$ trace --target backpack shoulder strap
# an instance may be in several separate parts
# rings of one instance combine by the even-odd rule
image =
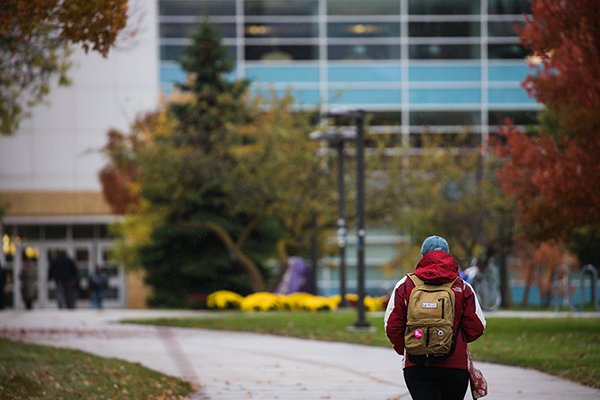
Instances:
[[[425,282],[418,277],[413,273],[409,273],[407,276],[412,280],[415,286],[421,286],[425,284]]]

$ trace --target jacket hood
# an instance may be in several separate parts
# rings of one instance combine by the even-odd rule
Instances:
[[[444,251],[435,250],[429,252],[421,258],[415,270],[415,275],[424,281],[439,284],[449,282],[458,277],[458,264],[452,256]]]

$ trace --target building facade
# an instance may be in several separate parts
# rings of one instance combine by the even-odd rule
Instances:
[[[72,85],[64,87],[54,87],[44,102],[31,110],[31,117],[23,122],[18,132],[12,137],[0,137],[0,205],[4,210],[1,231],[3,250],[0,254],[0,262],[5,268],[8,282],[4,296],[8,306],[21,308],[19,273],[24,263],[33,263],[37,268],[39,294],[35,307],[56,307],[54,283],[48,281],[49,260],[57,251],[66,251],[76,262],[79,275],[79,307],[89,306],[88,277],[96,266],[103,268],[109,276],[109,287],[106,294],[106,307],[133,306],[128,291],[132,286],[122,268],[109,262],[108,253],[113,241],[108,232],[108,225],[118,217],[112,213],[102,196],[98,173],[105,163],[101,150],[106,145],[108,129],[127,130],[137,114],[157,108],[159,97],[157,32],[157,3],[153,1],[137,2],[136,18],[130,18],[130,28],[140,32],[133,40],[123,41],[105,58],[94,52],[85,53],[79,49],[74,49],[70,74]]]
[[[532,122],[539,107],[519,85],[530,71],[525,60],[527,53],[520,45],[515,28],[522,24],[524,15],[530,11],[528,0],[244,0],[159,0],[160,78],[163,92],[170,93],[174,82],[183,82],[186,77],[176,61],[190,41],[189,37],[200,22],[209,21],[219,29],[230,54],[236,61],[235,78],[251,80],[253,93],[291,91],[299,107],[327,109],[339,107],[364,109],[370,113],[372,126],[393,126],[405,145],[415,145],[416,137],[426,129],[434,133],[453,134],[469,128],[472,144],[485,143],[489,134],[505,116],[510,116],[518,125]]]
[[[518,126],[533,123],[540,106],[519,86],[530,70],[526,62],[527,51],[520,46],[517,31],[530,7],[529,0],[194,0],[159,0],[160,79],[162,93],[171,93],[174,84],[185,80],[185,75],[177,62],[198,24],[207,21],[217,27],[236,65],[231,77],[251,80],[251,92],[258,94],[292,92],[298,108],[325,111],[338,108],[366,110],[371,131],[395,135],[393,143],[412,148],[419,147],[419,135],[429,134],[460,137],[464,146],[483,146],[505,117],[511,117]],[[367,289],[372,295],[390,291],[390,279],[384,276],[380,267],[399,255],[394,250],[399,242],[407,240],[386,230],[369,229],[367,244]],[[321,259],[318,286],[323,294],[338,293],[339,283],[338,258]],[[347,290],[356,291],[355,250],[350,242],[348,249]]]

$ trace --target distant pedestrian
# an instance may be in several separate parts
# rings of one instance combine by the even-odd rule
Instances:
[[[471,286],[459,277],[457,263],[450,254],[447,241],[440,236],[430,236],[424,240],[421,249],[422,256],[413,273],[403,277],[396,285],[391,295],[385,315],[385,327],[386,333],[396,352],[404,357],[404,377],[411,396],[415,400],[464,400],[469,381],[469,362],[467,342],[473,341],[482,335],[485,328],[486,322],[474,291]],[[434,318],[449,318],[448,304],[453,304],[450,310],[454,319],[432,327],[425,319],[415,322],[419,315],[434,315]],[[440,355],[429,353],[429,349],[443,343],[445,354]],[[451,341],[443,342],[447,337],[451,337]],[[441,301],[435,300],[435,296],[439,296]],[[416,295],[411,297],[413,290]]]
[[[32,310],[34,301],[37,300],[38,294],[38,279],[37,268],[31,260],[27,260],[24,264],[22,269],[19,274],[21,294],[24,303],[27,310]]]
[[[65,308],[70,309],[74,309],[76,304],[78,283],[78,275],[77,268],[74,261],[67,255],[65,251],[59,251],[50,261],[50,266],[48,280],[53,280],[56,284],[56,296],[58,307],[61,309]]]
[[[1,262],[0,263],[0,310],[3,310],[5,307],[6,284],[6,272]]]
[[[106,274],[100,267],[96,266],[93,273],[90,275],[88,285],[90,297],[91,306],[96,309],[103,309],[103,302],[104,292],[108,287],[108,278]]]

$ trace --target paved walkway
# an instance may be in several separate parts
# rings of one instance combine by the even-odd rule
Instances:
[[[330,343],[254,334],[116,324],[119,319],[170,316],[198,315],[198,312],[141,310],[80,310],[70,311],[48,310],[29,311],[0,311],[0,336],[38,343],[74,348],[104,356],[116,357],[139,363],[168,374],[178,376],[200,385],[201,389],[193,398],[199,400],[287,399],[309,400],[316,399],[349,400],[397,400],[410,398],[403,381],[400,360],[391,349],[336,343]],[[600,391],[531,370],[484,363],[476,363],[488,380],[491,389],[487,400],[513,400],[517,399],[540,400],[600,400]]]

